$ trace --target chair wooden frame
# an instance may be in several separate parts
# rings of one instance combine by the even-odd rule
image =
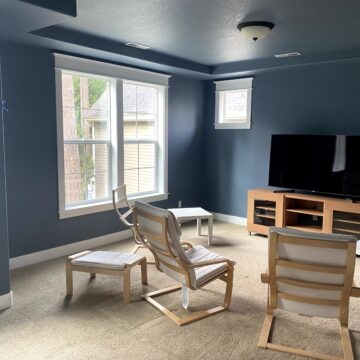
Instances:
[[[259,348],[270,349],[316,359],[325,360],[352,360],[354,359],[348,327],[349,301],[350,296],[360,297],[360,288],[353,286],[353,280],[355,267],[356,247],[356,242],[324,241],[298,238],[282,235],[279,237],[277,233],[271,232],[269,238],[269,272],[261,275],[261,282],[268,284],[268,289],[267,310],[258,345]],[[340,357],[309,351],[305,351],[300,349],[269,342],[269,338],[276,309],[278,298],[282,298],[296,301],[322,305],[338,305],[340,310],[338,319],[339,323],[342,348],[344,356]],[[277,246],[279,242],[318,247],[347,250],[347,267],[331,266],[311,265],[276,259],[277,250]],[[328,273],[344,274],[344,285],[331,285],[295,280],[285,277],[276,277],[276,265],[306,270]],[[329,290],[337,290],[342,292],[341,300],[325,300],[313,297],[294,295],[277,291],[277,282],[281,282],[300,287],[312,289]]]
[[[129,304],[131,301],[131,281],[130,272],[133,267],[139,264],[141,269],[141,274],[142,284],[147,285],[147,264],[146,257],[141,257],[135,262],[127,265],[122,269],[109,269],[96,267],[77,265],[72,263],[72,261],[85,255],[91,253],[91,251],[86,251],[79,253],[75,254],[68,257],[66,263],[66,293],[68,297],[73,295],[73,271],[90,273],[90,279],[94,279],[98,273],[99,274],[117,276],[123,276],[123,299],[125,304]]]
[[[234,265],[229,259],[222,259],[198,262],[188,265],[180,258],[175,255],[169,242],[168,235],[168,221],[165,217],[157,216],[142,211],[134,206],[134,222],[136,230],[140,240],[143,241],[144,246],[148,248],[154,255],[156,268],[163,273],[160,267],[160,261],[157,252],[170,260],[174,260],[178,265],[178,267],[166,262],[166,266],[179,273],[185,275],[186,279],[186,286],[191,289],[195,290],[199,289],[193,287],[191,283],[190,271],[188,270],[211,265],[224,263],[228,264],[226,270],[210,279],[199,287],[200,288],[217,279],[223,280],[226,284],[224,300],[224,304],[205,310],[194,312],[187,316],[183,317],[179,317],[155,300],[154,298],[180,290],[183,285],[178,285],[155,291],[142,295],[144,299],[180,326],[186,325],[224,311],[228,309],[231,303],[232,295],[233,281]],[[159,235],[149,233],[139,226],[138,217],[139,215],[161,225],[162,231]],[[158,249],[154,250],[152,246],[144,239],[149,238],[158,242],[166,248],[166,252]],[[188,248],[192,248],[192,244],[185,242],[180,242],[181,246]]]
[[[130,204],[126,195],[126,185],[124,184],[112,190],[112,200],[114,209],[118,216],[121,223],[130,229],[133,235],[133,238],[135,242],[135,245],[131,251],[135,255],[140,248],[146,248],[143,243],[139,240],[135,230],[134,225],[127,220],[127,217],[133,213],[133,206]],[[123,213],[120,212],[117,203],[123,201],[126,205],[128,209]],[[124,195],[119,199],[121,200],[116,201],[116,194],[121,191]],[[148,262],[148,265],[155,265],[155,262]]]

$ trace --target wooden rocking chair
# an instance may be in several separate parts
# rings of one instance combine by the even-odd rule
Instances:
[[[268,284],[268,294],[267,311],[259,340],[258,347],[280,351],[316,359],[331,360],[354,360],[348,327],[349,301],[350,296],[360,296],[360,289],[353,287],[353,282],[356,252],[356,236],[311,233],[288,229],[278,228],[271,228],[269,236],[269,271],[261,276],[262,282]],[[344,358],[303,350],[269,342],[269,337],[276,308],[299,314],[317,317],[334,318],[339,320],[341,340]]]
[[[228,309],[230,305],[232,294],[234,263],[231,261],[212,252],[201,246],[192,247],[190,243],[180,242],[180,233],[178,227],[177,220],[171,212],[140,202],[136,202],[134,208],[134,218],[135,230],[143,244],[153,253],[157,269],[166,274],[181,285],[171,287],[156,291],[143,295],[147,301],[179,325],[185,325],[213,315]],[[225,299],[222,305],[206,310],[194,312],[185,317],[180,318],[155,300],[154,297],[170,293],[178,290],[183,289],[183,295],[189,289],[197,290],[217,279],[220,279],[226,283]]]

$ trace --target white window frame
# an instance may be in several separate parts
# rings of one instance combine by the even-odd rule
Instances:
[[[113,207],[111,198],[100,202],[88,202],[71,206],[65,206],[64,148],[62,102],[62,71],[71,72],[86,76],[92,75],[110,80],[111,93],[111,147],[109,161],[111,165],[109,169],[109,186],[116,187],[124,183],[123,122],[123,81],[131,81],[158,87],[158,107],[159,111],[158,122],[158,136],[157,179],[157,191],[153,193],[137,194],[129,199],[131,203],[137,200],[151,202],[164,200],[168,199],[168,146],[167,142],[168,116],[168,85],[170,76],[163,74],[86,59],[54,53],[55,64],[56,101],[57,123],[58,169],[59,219],[66,218],[111,210]]]
[[[216,81],[214,82],[216,86],[215,97],[215,129],[251,129],[251,119],[252,97],[252,85],[253,77],[248,78],[234,79],[230,80]],[[242,89],[247,90],[247,105],[246,122],[238,122],[234,121],[230,122],[224,122],[224,116],[225,96],[226,92],[237,91]]]

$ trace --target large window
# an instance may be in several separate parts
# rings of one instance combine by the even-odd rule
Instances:
[[[215,82],[216,86],[216,104],[215,129],[249,129],[251,126],[251,110],[252,88],[252,78],[243,78],[245,79],[240,79],[220,81]]]
[[[86,60],[79,59],[63,55],[56,55],[57,110],[58,114],[59,206],[60,217],[74,216],[111,209],[111,189],[125,183],[129,197],[134,199],[139,198],[146,200],[159,200],[167,198],[166,134],[167,84],[168,76]],[[81,72],[82,68],[91,72]],[[119,74],[125,76],[120,78]]]

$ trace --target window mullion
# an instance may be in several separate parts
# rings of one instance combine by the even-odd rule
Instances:
[[[55,69],[56,98],[56,104],[57,126],[57,138],[58,160],[58,184],[59,206],[59,212],[64,211],[65,209],[65,175],[64,152],[64,147],[63,142],[64,138],[63,121],[63,115],[62,84],[62,71],[59,69]]]
[[[156,144],[157,142],[156,140],[148,139],[140,139],[132,140],[134,139],[130,139],[128,140],[124,140],[124,144],[135,144],[139,143],[144,144]]]
[[[114,130],[112,133],[112,141],[114,156],[112,160],[112,166],[114,177],[113,175],[112,186],[114,188],[124,184],[124,123],[123,100],[123,80],[119,79],[115,79],[113,83],[113,109],[112,107],[113,115],[113,123]]]
[[[77,140],[78,139],[74,140],[64,140],[64,144],[96,144],[110,144],[111,142],[111,140],[103,139],[105,140],[95,139],[84,140],[82,139]]]
[[[138,141],[137,144],[137,191],[139,194],[140,190],[140,168],[139,170],[140,164],[140,147]],[[138,87],[136,84],[135,89],[135,100],[136,118],[136,140],[138,140]]]

